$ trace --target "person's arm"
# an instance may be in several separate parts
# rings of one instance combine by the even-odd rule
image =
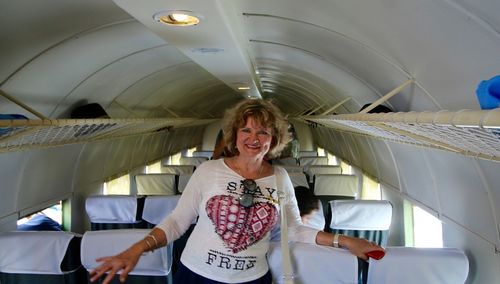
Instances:
[[[102,264],[90,272],[90,281],[94,282],[106,273],[108,273],[102,284],[110,283],[115,274],[121,271],[120,278],[120,282],[124,282],[139,260],[142,254],[149,251],[152,251],[167,244],[167,239],[165,234],[161,229],[154,228],[146,237],[134,244],[124,251],[116,255],[112,256],[102,257],[95,260],[98,262],[102,262]]]
[[[366,260],[368,259],[367,253],[373,251],[384,251],[384,249],[376,244],[365,239],[346,236],[344,235],[338,234],[335,240],[335,234],[319,231],[316,237],[316,243],[320,245],[331,246],[339,245],[337,246],[348,249],[351,253],[360,258]],[[337,244],[334,244],[334,240],[338,242]]]

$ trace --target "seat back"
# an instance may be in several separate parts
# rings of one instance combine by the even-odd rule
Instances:
[[[314,181],[314,192],[316,196],[327,195],[344,196],[356,198],[358,189],[358,177],[354,175],[330,174],[316,174]]]
[[[299,186],[303,186],[309,188],[309,184],[306,177],[304,173],[300,172],[292,172],[294,173],[289,173],[289,176],[294,187]]]
[[[151,231],[148,229],[120,229],[117,230],[87,231],[83,236],[81,244],[81,260],[84,267],[90,272],[101,264],[95,261],[99,257],[116,255],[142,239]],[[162,277],[165,283],[171,268],[172,258],[171,245],[154,250],[142,255],[137,264],[129,275],[149,276],[143,279],[138,283],[149,283],[148,277]]]
[[[138,210],[138,201],[136,196],[124,195],[95,195],[93,196],[89,196],[86,200],[85,206],[87,214],[90,220],[92,230],[123,228],[133,228],[138,226],[140,222],[139,218],[140,214]]]
[[[4,284],[13,283],[83,283],[85,276],[80,259],[80,246],[81,236],[75,234],[62,231],[14,231],[12,232],[0,233],[0,283]]]
[[[182,193],[184,190],[192,175],[193,174],[180,174],[178,178],[178,182],[177,189],[179,193]]]
[[[208,160],[208,158],[206,157],[186,157],[182,156],[179,161],[180,165],[189,165],[198,166],[202,163]]]
[[[194,156],[192,157],[206,157],[207,159],[211,159],[213,155],[213,151],[194,151],[192,155]]]
[[[296,284],[338,283],[358,284],[358,261],[356,257],[346,250],[323,246],[301,243],[290,243],[289,247],[293,270],[294,280]],[[279,242],[271,242],[267,258],[273,278],[275,284],[283,283],[283,276],[281,247]]]
[[[311,165],[328,165],[328,158],[325,156],[317,156],[313,157],[300,157],[299,160],[299,164],[304,167],[307,167]]]
[[[176,194],[177,190],[176,179],[177,179],[175,174],[137,174],[135,178],[137,186],[137,195],[172,195]]]
[[[331,215],[331,220],[329,224],[330,229],[335,233],[339,233],[351,236],[363,238],[373,241],[382,246],[386,246],[388,238],[390,226],[392,222],[392,205],[389,201],[383,200],[335,200],[330,201]]]
[[[195,168],[195,166],[193,165],[162,165],[161,167],[161,171],[162,173],[166,173],[178,175],[185,174],[191,174],[194,172]]]
[[[340,166],[322,165],[310,165],[304,169],[305,174],[308,176],[310,184],[311,183],[313,183],[315,176],[321,174],[342,174],[342,170]]]
[[[376,260],[370,259],[369,264],[367,284],[397,284],[401,283],[410,284],[418,284],[422,283],[431,284],[454,284],[465,283],[468,275],[469,267],[469,263],[467,258],[463,251],[455,248],[421,248],[399,247],[387,247],[385,256],[380,260]]]
[[[166,196],[147,196],[145,200],[143,213],[142,216],[143,220],[147,221],[149,224],[156,225],[158,224],[172,212],[175,208],[180,198],[180,195],[170,195]]]

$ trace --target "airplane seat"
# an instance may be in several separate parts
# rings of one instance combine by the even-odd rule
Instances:
[[[313,165],[328,165],[328,157],[324,156],[316,156],[310,157],[300,157],[299,160],[299,164],[304,167],[307,167]]]
[[[14,231],[12,232],[0,233],[0,283],[5,284],[29,284],[33,283],[50,284],[68,284],[87,283],[86,274],[80,259],[80,248],[81,236],[76,234],[62,231]]]
[[[332,233],[336,233],[354,237],[363,238],[375,242],[382,247],[386,247],[389,234],[389,229],[392,222],[392,205],[389,201],[381,200],[334,200],[329,202],[329,206],[331,213],[329,223],[329,228]],[[366,283],[368,268],[368,263],[359,259],[359,278],[362,283]]]
[[[202,151],[194,151],[192,155],[194,157],[206,157],[207,159],[211,159],[213,155],[213,151],[209,150],[206,150]]]
[[[307,178],[305,174],[301,172],[292,172],[288,174],[292,183],[294,187],[299,186],[303,186],[309,188],[309,184],[307,180]]]
[[[152,228],[159,223],[171,213],[176,207],[180,197],[180,195],[172,195],[170,196],[147,196],[145,202],[144,207],[143,218],[147,223],[149,228]],[[191,233],[196,223],[196,218],[191,225],[185,233],[178,239],[173,242],[172,247],[172,270],[174,274],[177,269],[180,259],[182,252]]]
[[[314,184],[316,175],[323,174],[342,174],[342,169],[340,166],[324,165],[311,165],[304,168],[304,172],[308,178],[309,183]]]
[[[323,211],[326,224],[324,230],[327,232],[331,232],[330,225],[332,213],[330,205],[330,201],[337,200],[351,200],[355,199],[358,188],[358,180],[357,176],[353,175],[331,174],[317,174],[315,177],[315,181],[313,187],[314,194],[319,198],[323,207]]]
[[[373,241],[384,247],[387,245],[389,230],[392,220],[392,205],[389,201],[383,200],[334,200],[329,203],[331,210],[331,218],[329,226],[333,233],[338,233],[356,237],[363,238]]]
[[[123,229],[126,228],[143,228],[144,224],[141,220],[144,199],[129,195],[93,195],[86,198],[85,207],[86,211],[91,223],[91,230]]]
[[[184,190],[192,175],[193,174],[180,174],[178,177],[178,182],[177,189],[179,193],[182,193]]]
[[[88,273],[101,264],[94,260],[99,257],[115,255],[123,251],[146,236],[151,231],[148,229],[120,229],[116,230],[87,231],[83,236],[81,243],[81,261],[87,272],[88,279]],[[126,283],[139,284],[149,284],[172,283],[170,274],[172,261],[172,253],[171,246],[169,245],[144,254],[135,267],[129,274]],[[116,275],[111,283],[121,283]],[[102,276],[100,282],[105,278]]]
[[[196,167],[200,165],[202,163],[208,160],[208,158],[206,157],[188,157],[182,156],[179,161],[180,165],[191,165]]]
[[[159,174],[139,174],[135,175],[135,179],[137,186],[137,195],[175,195],[177,192],[177,175],[170,173],[161,173]]]
[[[424,283],[429,284],[454,284],[465,283],[469,270],[469,262],[467,257],[464,252],[456,248],[424,248],[402,247],[387,247],[385,256],[379,260],[370,259],[369,264],[367,282],[369,284],[397,284],[395,283],[416,284]]]
[[[164,173],[179,175],[184,174],[192,174],[195,170],[196,167],[193,165],[168,165],[162,164],[161,168],[161,172]]]
[[[299,151],[299,157],[317,157],[318,155],[317,151]]]
[[[289,246],[293,274],[295,283],[306,284],[329,283],[358,283],[358,259],[347,250],[325,246],[293,242]],[[283,275],[281,247],[279,242],[271,242],[269,251],[267,257],[269,265],[273,278],[275,284],[279,284],[283,283]]]
[[[289,174],[292,173],[304,173],[303,167],[299,165],[280,165],[280,167],[284,168]]]
[[[298,160],[292,157],[288,157],[284,158],[279,158],[272,160],[272,162],[274,165],[287,166],[295,166],[299,165]]]

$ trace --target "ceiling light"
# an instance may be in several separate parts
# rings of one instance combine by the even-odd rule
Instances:
[[[164,11],[157,13],[153,15],[153,19],[158,22],[169,25],[180,26],[188,26],[197,25],[202,17],[201,15],[197,15],[190,11],[182,10],[167,10],[169,11]]]
[[[240,86],[236,88],[239,90],[250,90],[250,87],[248,86]]]

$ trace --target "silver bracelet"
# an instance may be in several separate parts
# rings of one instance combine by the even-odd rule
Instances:
[[[332,245],[333,247],[337,248],[341,247],[339,245],[339,237],[342,235],[340,234],[334,234]]]

